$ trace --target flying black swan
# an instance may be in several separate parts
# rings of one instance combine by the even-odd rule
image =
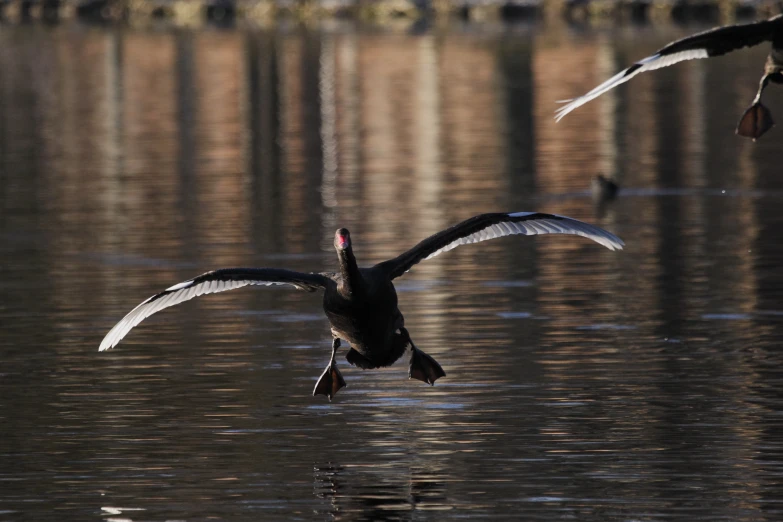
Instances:
[[[623,241],[614,235],[598,227],[564,216],[531,212],[481,214],[431,236],[397,257],[368,268],[359,268],[355,259],[349,232],[344,227],[335,232],[334,243],[341,271],[334,273],[304,273],[272,268],[231,268],[212,271],[173,286],[147,299],[130,312],[110,330],[101,343],[98,350],[103,351],[116,346],[133,327],[152,314],[200,295],[231,290],[249,285],[289,285],[308,291],[324,290],[323,307],[330,322],[333,341],[330,361],[314,388],[313,395],[325,395],[330,399],[346,384],[335,363],[335,355],[342,338],[351,344],[347,359],[351,364],[367,369],[389,366],[402,356],[409,345],[411,349],[409,377],[431,384],[446,374],[434,359],[417,348],[411,338],[397,305],[397,296],[392,280],[401,276],[419,262],[460,246],[509,235],[568,234],[586,237],[612,250],[622,249]]]
[[[774,125],[770,111],[761,102],[762,93],[770,81],[774,83],[783,83],[783,13],[767,20],[746,24],[725,26],[695,34],[668,44],[652,55],[640,60],[580,97],[561,101],[565,104],[556,111],[556,120],[559,121],[572,111],[617,86],[626,82],[641,72],[655,70],[686,60],[707,58],[723,55],[742,48],[755,46],[767,41],[771,41],[771,50],[767,58],[756,96],[739,121],[736,131],[738,135],[751,138],[755,141]]]

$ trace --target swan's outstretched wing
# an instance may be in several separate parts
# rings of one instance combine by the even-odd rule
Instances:
[[[770,41],[783,23],[783,15],[779,15],[768,20],[748,24],[720,27],[695,34],[669,44],[659,50],[654,54],[639,61],[604,82],[589,92],[577,98],[562,101],[565,105],[556,110],[556,121],[560,121],[565,115],[615,87],[628,81],[639,73],[654,70],[688,60],[706,58],[722,55],[741,48],[754,46],[766,41]]]
[[[280,269],[262,268],[232,268],[212,271],[173,286],[149,298],[137,306],[112,328],[100,344],[99,350],[103,351],[112,348],[122,340],[132,328],[139,324],[142,320],[159,311],[201,295],[231,290],[250,285],[260,285],[264,286],[288,284],[300,289],[310,291],[325,288],[328,279],[321,274],[303,273]]]
[[[394,278],[399,277],[420,261],[431,258],[439,254],[463,245],[515,234],[529,235],[546,234],[570,234],[586,237],[612,250],[622,249],[624,242],[616,236],[598,227],[564,216],[531,212],[520,212],[516,213],[489,213],[476,216],[427,238],[408,251],[393,259],[376,265]]]

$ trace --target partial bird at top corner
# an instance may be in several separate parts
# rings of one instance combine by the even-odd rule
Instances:
[[[639,73],[658,69],[687,60],[707,58],[723,55],[742,48],[755,46],[765,42],[771,42],[771,49],[767,57],[757,94],[738,122],[736,134],[756,140],[768,131],[774,124],[770,111],[761,102],[762,93],[769,83],[783,83],[783,13],[766,20],[745,24],[723,26],[695,34],[668,44],[653,54],[633,64],[580,97],[559,101],[565,104],[556,110],[555,120],[559,121],[572,111],[619,85],[628,81]]]

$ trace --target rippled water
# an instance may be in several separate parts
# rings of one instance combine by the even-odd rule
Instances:
[[[10,520],[444,520],[448,519],[601,520],[779,520],[783,514],[783,329],[783,187],[779,154],[783,131],[775,128],[756,144],[733,136],[734,124],[755,92],[766,48],[644,75],[554,124],[555,101],[585,92],[610,73],[694,28],[577,29],[562,27],[469,28],[420,34],[335,27],[286,31],[108,30],[68,26],[59,28],[5,27],[0,36],[0,514]],[[440,361],[449,375],[432,388],[408,379],[405,361],[385,370],[361,371],[338,360],[348,384],[331,403],[310,393],[329,357],[330,335],[317,295],[261,287],[205,297],[160,313],[137,327],[116,350],[98,354],[98,343],[114,323],[145,297],[206,270],[227,266],[280,266],[307,271],[333,269],[332,233],[340,225],[351,229],[359,263],[370,264],[394,255],[431,233],[481,211],[554,211],[598,223],[626,239],[626,251],[612,252],[578,237],[510,238],[456,250],[417,266],[399,282],[400,305],[416,343]],[[589,195],[590,178],[600,172],[617,176],[623,188],[618,200],[597,208]],[[779,118],[783,111],[780,92],[772,87],[767,104]]]

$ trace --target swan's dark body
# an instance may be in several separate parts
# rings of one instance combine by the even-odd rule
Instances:
[[[250,285],[290,285],[306,291],[324,290],[323,309],[330,322],[333,337],[332,356],[313,393],[326,395],[330,398],[345,385],[333,358],[343,339],[352,344],[346,359],[353,365],[366,369],[389,366],[399,359],[409,347],[411,351],[409,377],[431,384],[446,374],[434,359],[417,348],[404,324],[393,281],[419,262],[461,245],[513,234],[572,234],[587,237],[613,250],[622,248],[623,242],[611,233],[589,224],[562,216],[537,212],[481,214],[431,236],[397,257],[368,268],[359,268],[354,255],[349,232],[345,229],[336,230],[334,242],[340,267],[338,273],[305,273],[273,268],[235,268],[215,270],[178,284],[144,301],[124,317],[106,336],[100,346],[100,351],[112,348],[135,326],[145,318],[161,310],[203,294],[220,292]]]
[[[323,302],[324,311],[330,322],[333,336],[348,341],[351,346],[347,358],[351,364],[367,369],[390,366],[403,355],[409,342],[408,338],[400,332],[404,325],[404,318],[397,305],[397,294],[391,280],[383,270],[377,267],[359,269],[353,278],[347,278],[338,272],[326,287]]]

